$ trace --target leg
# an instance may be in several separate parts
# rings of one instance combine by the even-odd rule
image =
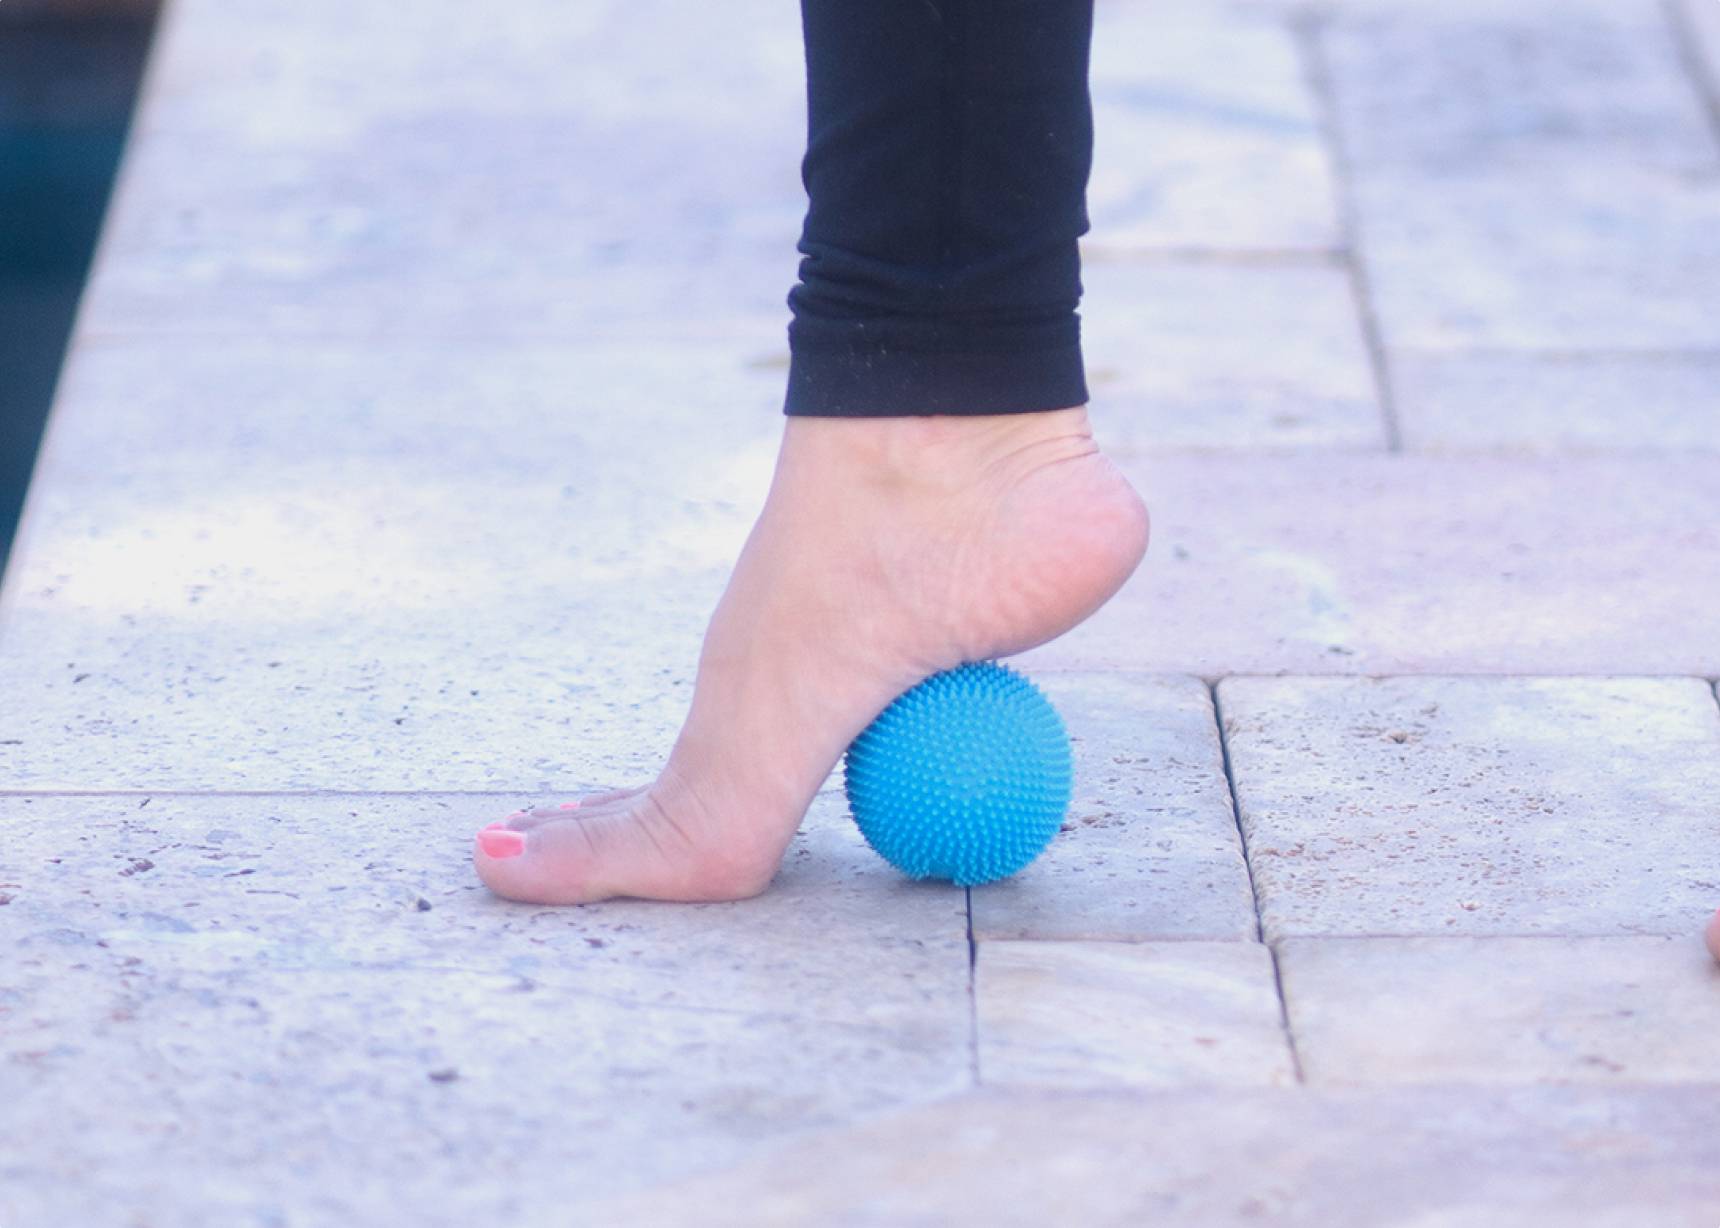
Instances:
[[[584,902],[620,895],[683,900],[741,899],[766,888],[811,800],[851,740],[898,694],[938,669],[1025,650],[1065,632],[1110,598],[1137,566],[1147,545],[1147,512],[1132,487],[1096,448],[1087,424],[1075,311],[1089,141],[1085,73],[1091,7],[1077,0],[804,0],[811,121],[805,175],[810,200],[800,284],[790,296],[792,361],[781,447],[769,494],[705,634],[689,716],[660,776],[645,788],[568,810],[511,817],[479,837],[475,866],[486,884],[502,895],[544,903]]]
[[[1079,406],[1087,400],[1078,335],[1079,238],[1087,229],[1085,189],[1093,145],[1087,72],[1092,0],[804,0],[810,128],[803,174],[810,204],[801,242],[801,284],[791,292],[789,414],[813,415],[993,414]]]

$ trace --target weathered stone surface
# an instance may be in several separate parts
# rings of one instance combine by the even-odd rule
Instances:
[[[836,805],[821,799],[767,894],[738,904],[683,906],[624,900],[562,910],[507,904],[477,886],[468,863],[471,831],[521,799],[496,796],[247,797],[19,797],[1,799],[0,928],[10,955],[0,975],[0,1207],[8,1223],[464,1223],[560,1207],[741,1156],[765,1141],[970,1085],[968,957],[962,892],[903,879],[874,856]]]
[[[6,592],[0,674],[12,702],[0,708],[0,774],[9,787],[282,789],[566,788],[633,783],[657,767],[685,710],[701,630],[767,484],[780,410],[769,371],[747,371],[731,351],[631,349],[549,352],[497,346],[485,364],[402,346],[371,358],[338,349],[296,359],[288,384],[245,373],[253,351],[180,347],[170,368],[142,340],[88,348],[69,375]],[[1155,510],[1154,544],[1142,569],[1113,602],[1073,633],[1017,659],[1025,668],[1125,668],[1164,672],[1720,672],[1711,610],[1720,604],[1720,493],[1711,458],[1155,457],[1124,461]],[[230,399],[193,401],[192,389],[230,388]],[[653,440],[652,465],[637,462],[639,437]]]
[[[1209,456],[1156,454],[1123,462],[1154,511],[1154,542],[1142,567],[1111,603],[1075,631],[1020,658],[1027,668],[1134,668],[1156,672],[1437,673],[1720,673],[1720,646],[1712,612],[1720,603],[1720,491],[1712,456],[1511,458],[1403,456]]]
[[[743,2],[693,15],[674,5],[597,3],[575,13],[531,3],[501,16],[450,3],[417,4],[410,13],[370,0],[342,7],[340,36],[332,38],[326,13],[256,0],[229,4],[187,0],[166,23],[132,150],[83,322],[87,331],[386,337],[528,335],[564,338],[639,331],[781,341],[804,198],[798,175],[805,136],[805,96],[798,13],[778,3]],[[676,38],[650,33],[672,22]]]
[[[1206,1085],[1288,1085],[1297,1079],[1282,1022],[1271,952],[1257,942],[1164,942],[1142,943],[987,941],[978,945],[975,972],[979,1074],[982,1083],[1091,1087]]]
[[[1355,190],[1374,303],[1388,345],[1403,347],[1631,351],[1720,349],[1720,175],[1600,162],[1435,180],[1400,176],[1360,177]]]
[[[1075,792],[1064,828],[1035,862],[1013,877],[970,890],[974,934],[980,938],[1130,939],[1151,937],[1253,939],[1257,933],[1252,893],[1243,859],[1208,688],[1199,679],[1111,673],[1035,675],[1035,681],[1062,713],[1075,750]]]
[[[1389,345],[1429,348],[1628,349],[1720,348],[1720,184],[1713,139],[1659,4],[1539,1],[1505,7],[1465,0],[1454,5],[1342,5],[1322,41],[1352,180],[1351,190],[1377,314]]]
[[[1539,355],[1523,353],[1423,353],[1399,350],[1392,359],[1396,411],[1406,446],[1423,451],[1490,449],[1540,452],[1658,450],[1720,450],[1720,353]]]
[[[202,134],[165,135],[134,147],[118,195],[81,323],[85,334],[389,339],[408,337],[724,337],[733,346],[781,345],[788,314],[783,299],[796,276],[800,203],[745,171],[725,203],[694,166],[671,174],[691,153],[672,141],[659,158],[623,157],[624,141],[580,132],[578,124],[462,115],[367,133],[347,144],[297,151],[256,153]],[[792,188],[798,153],[783,153],[779,170]]]
[[[1278,946],[1285,998],[1303,1072],[1311,1083],[1667,1082],[1720,1085],[1720,1052],[1711,1040],[1720,1030],[1720,974],[1697,933],[1707,913],[1696,911],[1679,937],[1292,938]]]
[[[962,892],[903,880],[868,851],[827,790],[766,895],[737,905],[520,908],[484,894],[467,865],[471,831],[506,808],[653,771],[685,709],[701,627],[766,488],[778,427],[804,113],[797,14],[780,0],[514,5],[175,0],[0,615],[0,788],[138,790],[101,796],[0,796],[0,1224],[251,1226],[779,1222],[1590,1226],[1713,1225],[1720,1198],[1712,978],[1685,956],[1719,892],[1714,693],[1720,509],[1705,364],[1718,351],[1715,147],[1656,0],[1102,4],[1093,78],[1099,122],[1086,319],[1099,430],[1155,505],[1155,553],[1117,601],[1076,633],[1021,659],[1067,712],[1086,768],[1069,832],[1021,879],[972,892],[980,992],[971,999]],[[1691,679],[1228,681],[1261,721],[1236,756],[1272,934],[1437,927],[1434,939],[1282,939],[1317,1081],[1416,1077],[1605,1079],[1579,1087],[1211,1087],[1286,1074],[1264,1026],[1267,987],[1201,674],[1296,672],[1659,673]],[[1470,456],[1379,457],[1384,436],[1343,270],[1327,158],[1289,23],[1321,20],[1367,273],[1409,444]],[[1199,1078],[1202,1088],[970,1095],[975,1070],[996,1077],[1114,1083]],[[1660,456],[1502,459],[1474,451],[1635,447]],[[1196,1040],[1227,1020],[1258,1044],[1213,1062]],[[1138,945],[993,941],[1009,936],[1155,939]]]
[[[852,941],[861,964],[871,950],[948,939],[966,948],[965,902],[960,888],[905,879],[870,851],[835,796],[817,799],[769,892],[751,901],[679,906],[625,899],[571,908],[533,908],[492,898],[470,871],[471,836],[481,827],[520,805],[551,800],[540,794],[319,795],[12,795],[0,798],[7,831],[3,878],[9,900],[0,919],[19,939],[76,931],[80,947],[120,936],[143,942],[153,930],[196,937],[165,940],[188,967],[213,972],[328,966],[441,966],[457,951],[461,967],[552,978],[562,961],[642,979],[654,968],[666,976],[638,983],[684,1001],[692,988],[736,1005],[813,1000],[817,994],[781,996],[768,961],[798,959]],[[680,967],[652,956],[657,945],[712,964],[697,984],[685,983]],[[744,957],[736,944],[764,940],[776,924],[791,930]]]
[[[549,23],[529,8],[494,22],[445,5],[419,6],[409,18],[369,3],[354,6],[337,46],[314,15],[251,2],[222,7],[191,2],[168,27],[124,194],[87,325],[94,330],[377,334],[658,332],[780,335],[804,198],[797,178],[805,123],[798,15],[777,5],[751,4],[708,16],[648,57],[621,54],[654,19],[636,6],[601,5]],[[1289,30],[1275,17],[1243,7],[1102,7],[1093,70],[1099,144],[1090,196],[1097,247],[1323,252],[1337,245],[1330,172]]]
[[[8,589],[0,672],[19,701],[0,712],[1,754],[12,787],[287,788],[541,788],[629,782],[656,766],[684,710],[701,628],[764,493],[779,425],[780,373],[722,346],[489,347],[481,364],[439,347],[392,346],[386,355],[330,344],[296,354],[288,378],[262,376],[263,343],[180,346],[167,366],[149,339],[88,344],[69,372]],[[1155,508],[1155,547],[1120,597],[1072,634],[1021,658],[1024,664],[1218,673],[1241,670],[1720,672],[1708,609],[1720,601],[1720,490],[1702,459],[1485,460],[1390,457],[1155,457],[1124,461]],[[637,439],[652,439],[652,465],[638,463]]]
[[[983,1091],[808,1139],[741,1166],[601,1210],[614,1222],[757,1225],[934,1223],[1159,1225],[1233,1228],[1264,1223],[1312,1228],[1375,1228],[1382,1224],[1540,1228],[1554,1224],[1628,1228],[1650,1222],[1670,1228],[1709,1228],[1720,1199],[1720,1101],[1710,1088],[1422,1088],[1359,1091],[1196,1089],[1123,1095]]]
[[[337,143],[373,126],[432,115],[568,120],[637,141],[701,131],[724,138],[721,150],[699,146],[710,169],[764,132],[779,138],[804,138],[804,94],[799,14],[780,0],[737,0],[719,10],[686,11],[669,0],[592,0],[571,11],[546,0],[530,0],[490,14],[449,0],[426,0],[406,10],[386,0],[348,0],[340,15],[341,38],[331,38],[327,14],[274,0],[178,0],[165,17],[150,91],[139,116],[139,134],[151,142],[164,135],[226,136],[257,148],[303,148]],[[661,36],[670,18],[676,21],[674,38]]]
[[[1096,9],[1091,74],[1095,127],[1095,160],[1088,193],[1093,245],[1106,251],[1141,247],[1262,251],[1329,250],[1338,246],[1333,181],[1310,90],[1289,27],[1276,16],[1252,6],[1173,0],[1169,3],[1106,3]]]
[[[656,768],[686,708],[703,625],[766,489],[780,425],[781,374],[732,346],[483,346],[479,349],[325,344],[284,353],[270,342],[175,345],[168,363],[155,341],[85,343],[67,375],[9,580],[0,670],[10,702],[0,715],[0,779],[11,787],[278,788],[539,788],[630,783]]]
[[[1697,97],[1690,87],[1663,6],[1648,0],[1520,0],[1507,6],[1483,0],[1445,0],[1441,3],[1340,3],[1326,10],[1320,38],[1349,160],[1362,177],[1409,172],[1436,178],[1505,169],[1533,177],[1546,163],[1577,161],[1688,170],[1711,169],[1716,153]]]
[[[1300,935],[1691,934],[1720,897],[1720,719],[1708,684],[1695,679],[1231,678],[1218,691],[1247,846],[1267,937]]]
[[[0,714],[0,748],[12,786],[466,788],[625,783],[656,764],[682,712],[700,630],[765,488],[778,425],[777,375],[724,353],[682,346],[673,369],[656,348],[547,351],[498,346],[485,364],[402,346],[372,358],[337,346],[297,358],[289,385],[244,374],[251,350],[180,347],[170,368],[142,341],[91,346],[70,373],[10,582],[0,665],[10,692],[30,697]],[[1125,461],[1155,509],[1155,545],[1119,598],[1073,633],[1022,658],[1027,667],[1126,667],[1160,671],[1720,672],[1708,610],[1719,602],[1720,496],[1710,460],[1673,458],[1155,457]],[[236,563],[228,549],[237,540],[275,544]],[[230,387],[232,400],[194,402],[193,388]],[[638,466],[633,439],[654,439],[653,468]]]
[[[1118,258],[1101,252],[1088,257],[1083,272],[1083,339],[1095,426],[1106,446],[1125,449],[1191,447],[1266,447],[1378,449],[1385,443],[1384,425],[1346,271],[1333,264],[1271,265],[1201,261],[1190,262]]]

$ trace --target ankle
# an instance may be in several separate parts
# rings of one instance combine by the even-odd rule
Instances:
[[[1039,412],[986,415],[925,415],[865,418],[790,417],[785,428],[782,452],[817,469],[836,468],[890,483],[965,484],[978,474],[1024,465],[1032,466],[1096,451],[1085,405]]]

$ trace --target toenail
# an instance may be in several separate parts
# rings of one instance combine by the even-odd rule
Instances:
[[[487,825],[483,830],[487,831],[507,828],[508,820],[500,820]],[[516,817],[516,815],[509,815],[509,819]]]
[[[526,840],[524,833],[510,830],[486,828],[478,833],[477,842],[482,851],[491,858],[500,859],[513,857],[523,853]]]
[[[578,801],[569,801],[561,804],[559,808],[563,810],[571,810],[579,808],[580,804]]]

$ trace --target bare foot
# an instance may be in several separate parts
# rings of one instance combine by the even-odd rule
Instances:
[[[1708,924],[1705,935],[1707,947],[1716,961],[1720,961],[1720,911],[1717,911]]]
[[[770,493],[706,630],[689,716],[659,777],[650,786],[518,816],[480,833],[473,858],[482,881],[502,896],[541,903],[582,903],[621,895],[684,901],[745,899],[768,886],[810,802],[850,742],[899,694],[938,670],[1027,650],[1068,630],[1098,609],[1130,577],[1146,550],[1149,518],[1139,496],[1093,442],[1084,406],[1048,412],[965,417],[787,418]]]

